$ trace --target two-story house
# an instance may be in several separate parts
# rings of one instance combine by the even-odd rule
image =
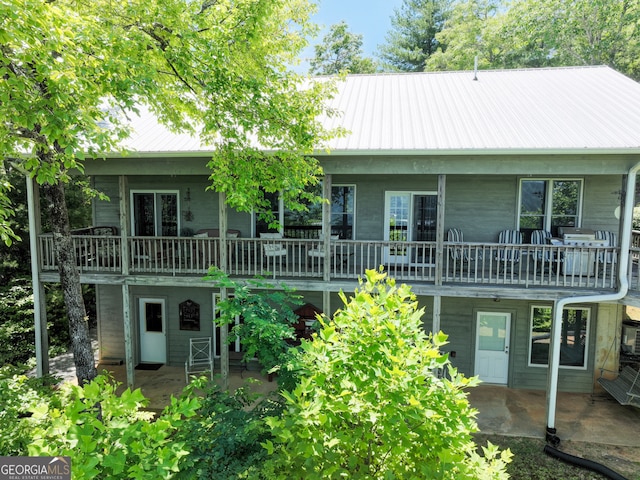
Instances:
[[[213,263],[238,280],[262,274],[267,280],[297,288],[307,301],[329,315],[339,307],[338,291],[353,291],[365,269],[382,267],[399,282],[409,283],[426,311],[425,330],[440,329],[449,335],[448,351],[454,365],[463,373],[513,388],[547,389],[554,301],[570,297],[590,298],[564,307],[560,327],[559,386],[564,391],[591,392],[602,370],[617,371],[624,305],[640,305],[637,247],[619,248],[632,233],[623,202],[640,159],[640,85],[607,67],[401,74],[353,75],[340,82],[332,106],[344,113],[326,124],[345,127],[350,133],[333,141],[330,152],[317,152],[325,174],[321,188],[329,206],[311,208],[307,215],[286,211],[276,196],[272,205],[281,223],[281,231],[269,231],[257,216],[225,209],[214,192],[206,191],[210,150],[194,138],[169,133],[148,113],[134,119],[130,155],[85,162],[94,186],[112,199],[93,203],[94,226],[114,227],[76,236],[83,282],[96,284],[100,358],[126,360],[133,383],[133,364],[152,362],[180,365],[186,360],[189,337],[213,336],[217,355],[221,346],[212,322],[220,289],[201,278]],[[56,282],[58,277],[50,238],[45,232],[38,237],[37,263],[41,282]],[[620,271],[631,285],[619,300],[604,301],[620,291]]]

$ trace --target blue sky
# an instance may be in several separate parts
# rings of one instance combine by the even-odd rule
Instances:
[[[330,26],[344,20],[349,26],[351,33],[363,35],[363,50],[365,55],[372,57],[378,45],[383,43],[386,34],[390,27],[390,18],[393,14],[395,8],[399,8],[403,0],[316,0],[318,7],[318,13],[312,18],[313,22],[324,27],[312,44],[320,43]],[[305,54],[313,56],[313,48]]]

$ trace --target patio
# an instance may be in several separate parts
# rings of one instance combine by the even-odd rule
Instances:
[[[557,400],[556,426],[559,437],[564,441],[590,442],[631,447],[640,447],[640,409],[630,406],[622,406],[606,393],[598,392],[587,394],[559,392]],[[542,390],[511,389],[506,387],[486,384],[468,390],[471,405],[479,411],[477,421],[481,433],[538,438],[544,438],[546,425],[546,392]],[[184,367],[163,365],[157,370],[135,370],[135,384],[149,400],[148,408],[160,412],[170,401],[171,397],[179,395],[185,385]],[[277,381],[270,382],[256,370],[247,370],[238,366],[231,366],[229,386],[233,389],[243,385],[250,377],[253,391],[263,394],[277,389]],[[51,360],[51,372],[65,380],[75,382],[75,373],[72,354],[68,353]],[[109,371],[115,380],[121,383],[121,391],[126,387],[126,365],[97,364],[98,372]]]
[[[556,429],[561,440],[566,440],[636,447],[640,447],[640,409],[620,405],[605,393],[590,394],[558,393]],[[512,389],[504,387],[485,384],[468,390],[471,405],[479,411],[477,422],[482,433],[539,438],[544,438],[546,425],[546,392],[539,390]],[[185,385],[184,371],[182,367],[163,366],[157,371],[136,371],[136,385],[150,401],[149,409],[161,410],[170,400],[171,396],[177,396]],[[243,370],[233,366],[230,376],[230,389],[242,385],[249,377],[260,381],[252,386],[253,391],[263,393],[275,390],[278,384],[274,381],[270,382],[258,372]],[[99,365],[99,370],[108,369],[117,381],[126,383],[126,370],[124,366]]]

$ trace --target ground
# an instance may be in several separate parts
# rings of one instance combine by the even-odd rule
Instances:
[[[478,434],[477,438],[478,444],[483,445],[488,440],[504,449],[509,447],[514,454],[514,459],[507,469],[513,480],[543,480],[552,479],[575,480],[597,480],[607,478],[597,473],[589,470],[565,463],[544,453],[545,442],[541,439]],[[568,454],[596,462],[605,466],[630,480],[640,480],[640,447],[615,446],[589,442],[579,442],[563,441],[558,449]]]

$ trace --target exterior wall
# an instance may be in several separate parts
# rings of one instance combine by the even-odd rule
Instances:
[[[441,330],[449,336],[449,343],[442,350],[448,352],[456,351],[456,357],[451,359],[454,366],[467,376],[474,376],[476,321],[477,311],[504,312],[511,314],[510,358],[508,386],[512,388],[547,389],[547,368],[538,366],[528,366],[529,350],[530,305],[544,305],[544,303],[501,299],[499,303],[488,299],[480,299],[442,298]],[[589,339],[589,345],[587,349],[587,366],[586,370],[560,368],[559,379],[560,390],[571,392],[592,392],[594,383],[594,364],[599,373],[602,354],[596,355],[596,344],[599,352],[602,348],[607,348],[608,337],[598,334],[601,328],[613,335],[617,314],[621,315],[622,311],[607,305],[585,305],[591,308]],[[421,298],[421,304],[427,305],[427,312],[433,311],[430,307],[431,299]],[[425,324],[430,325],[428,319]]]
[[[450,228],[460,228],[464,233],[466,242],[496,242],[498,234],[501,230],[514,228],[518,220],[518,192],[520,175],[446,175],[445,221],[445,231]],[[384,233],[384,204],[386,191],[437,191],[437,175],[333,175],[332,182],[336,184],[356,184],[356,240],[382,240]],[[621,177],[613,175],[603,176],[582,176],[576,175],[571,178],[584,178],[583,206],[582,211],[582,226],[586,228],[618,231],[620,199]]]
[[[119,360],[124,361],[125,357],[124,330],[123,322],[122,289],[120,286],[108,285],[96,285],[96,310],[100,361]]]

